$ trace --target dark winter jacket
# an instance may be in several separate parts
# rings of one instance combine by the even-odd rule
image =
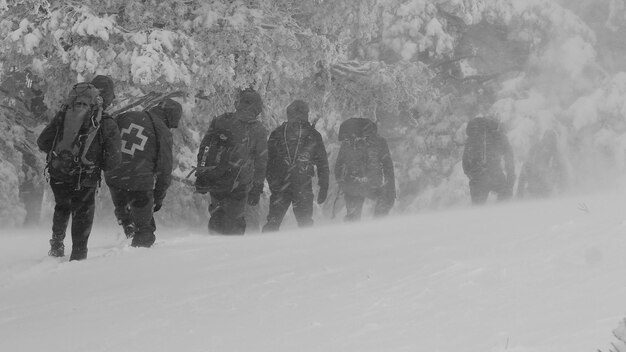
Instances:
[[[229,130],[233,133],[234,141],[239,141],[234,147],[230,157],[230,164],[232,165],[233,172],[231,176],[235,178],[238,185],[248,185],[252,183],[263,185],[264,181],[267,164],[267,131],[260,121],[256,119],[256,115],[251,114],[249,118],[237,117],[236,113],[225,113],[212,120],[209,129],[204,137],[205,140],[214,129]],[[205,144],[204,140],[201,144]]]
[[[274,192],[283,191],[291,186],[299,189],[310,187],[312,178],[315,174],[315,167],[317,170],[318,184],[321,190],[327,190],[329,182],[329,168],[327,154],[320,133],[314,129],[308,121],[300,119],[294,119],[284,123],[272,132],[268,141],[268,152],[267,179],[270,189]]]
[[[94,162],[94,167],[80,174],[75,177],[74,184],[78,184],[82,187],[96,187],[101,179],[101,171],[108,171],[118,166],[121,158],[120,151],[120,133],[116,124],[112,117],[105,113],[103,113],[99,128],[93,141],[86,154],[86,159]],[[43,130],[38,138],[37,143],[40,150],[48,154],[50,153],[54,146],[56,136],[63,134],[63,124],[64,114],[58,113]],[[51,179],[52,182],[58,182],[58,180]]]
[[[122,141],[121,149],[122,155],[122,160],[118,168],[104,173],[107,185],[126,190],[140,191],[155,190],[164,194],[170,184],[173,164],[173,154],[172,150],[173,142],[172,135],[165,122],[166,113],[158,108],[154,108],[147,112],[131,111],[117,117],[117,123],[120,130]]]
[[[504,172],[506,173],[507,185],[511,191],[515,180],[515,169],[513,151],[505,134],[500,131],[498,122],[494,120],[482,117],[477,117],[468,122],[466,129],[467,136],[468,136],[462,159],[462,165],[464,172],[470,179],[474,179],[491,175],[503,172],[502,164],[504,161]]]
[[[352,141],[344,140],[338,154],[334,170],[335,177],[345,193],[356,195],[361,195],[371,197],[378,197],[382,195],[391,200],[396,199],[394,167],[388,145],[385,139],[375,134],[364,137],[366,138],[362,141]],[[358,151],[363,151],[363,153],[358,153]],[[374,129],[371,133],[375,133]]]

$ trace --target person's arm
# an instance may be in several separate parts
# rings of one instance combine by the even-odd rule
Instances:
[[[321,136],[316,130],[315,137],[315,147],[313,160],[316,168],[316,174],[317,172],[319,191],[317,201],[319,205],[326,200],[328,191],[329,183],[329,173],[330,173],[327,153]]]
[[[103,151],[103,163],[102,167],[103,171],[109,171],[117,167],[121,161],[121,137],[119,129],[115,121],[109,116],[105,116],[102,120]]]
[[[263,192],[264,184],[266,175],[268,159],[267,130],[261,125],[259,123],[255,130],[254,147],[252,151],[252,155],[254,166],[254,174],[251,188],[248,194],[248,205],[252,206],[256,206],[260,200],[260,196]]]
[[[381,144],[380,143],[381,153],[382,159],[381,160],[383,169],[384,183],[385,190],[387,195],[389,199],[396,199],[395,175],[393,163],[387,142],[382,138],[380,138]]]
[[[513,194],[512,193],[516,178],[515,171],[515,164],[513,151],[507,137],[502,133],[502,143],[504,162],[505,171],[507,180],[507,185],[509,194]]]
[[[42,131],[39,136],[37,140],[37,144],[39,148],[42,152],[49,153],[54,146],[54,141],[58,132],[58,130],[61,124],[62,112],[58,112],[53,118],[46,126]]]
[[[155,204],[158,204],[158,201],[162,201],[171,182],[171,176],[173,165],[173,138],[171,133],[162,121],[158,121],[154,119],[155,132],[158,144],[155,171],[156,182],[155,187]]]
[[[344,178],[345,160],[344,142],[342,142],[342,144],[340,148],[335,162],[334,171],[334,175],[337,182],[341,185],[341,184],[344,180],[342,179]]]
[[[256,133],[255,144],[253,152],[254,164],[254,172],[253,183],[263,184],[265,180],[268,161],[268,152],[267,131],[264,127],[260,125],[256,128]]]
[[[284,179],[286,175],[281,175],[283,169],[280,164],[282,162],[279,153],[279,130],[281,129],[280,127],[271,133],[267,143],[268,158],[266,170],[266,178],[270,188],[271,189],[282,186],[280,184]]]
[[[200,143],[200,146],[208,146],[209,142],[209,135],[211,131],[212,131],[214,127],[215,119],[213,119],[210,124],[209,128],[203,137]],[[204,152],[203,148],[199,148],[197,155],[197,166],[200,167],[202,160],[204,156]]]

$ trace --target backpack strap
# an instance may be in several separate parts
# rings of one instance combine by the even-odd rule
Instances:
[[[287,154],[288,159],[288,163],[290,166],[294,164],[297,158],[300,145],[302,137],[302,127],[300,123],[298,123],[298,138],[295,150],[293,157],[291,155],[287,138],[287,124],[285,124],[283,132],[283,137]]]
[[[85,165],[91,166],[95,163],[86,159],[86,155],[94,139],[95,139],[96,133],[100,128],[102,116],[102,100],[99,96],[96,115],[91,118],[91,122],[92,126],[87,134],[87,138],[81,147],[82,149],[80,155],[80,161]]]

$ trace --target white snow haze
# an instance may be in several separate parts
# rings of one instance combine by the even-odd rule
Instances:
[[[131,248],[112,218],[110,227],[96,227],[91,235],[88,260],[77,262],[48,257],[49,223],[32,230],[0,229],[0,351],[147,351],[264,351],[419,351],[480,352],[491,351],[546,352],[608,351],[617,340],[612,334],[625,316],[626,240],[626,190],[540,201],[524,201],[394,217],[347,225],[338,220],[305,230],[290,228],[278,233],[237,236],[211,236],[201,229],[169,229],[158,223],[157,244],[151,249]]]

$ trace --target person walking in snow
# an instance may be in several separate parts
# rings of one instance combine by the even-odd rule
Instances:
[[[269,213],[267,217],[267,223],[263,228],[263,232],[278,231],[288,208],[293,205],[293,211],[299,227],[305,227],[313,225],[313,197],[312,180],[316,168],[319,188],[317,195],[317,204],[323,204],[327,197],[329,181],[329,168],[327,155],[321,135],[309,122],[309,108],[307,103],[301,100],[295,100],[287,107],[286,112],[288,121],[282,124],[271,133],[268,142],[267,180],[271,191]]]
[[[516,197],[522,198],[528,196],[533,197],[547,197],[564,188],[565,184],[566,174],[565,166],[558,151],[557,136],[553,130],[548,130],[544,134],[541,140],[531,148],[528,158],[524,163],[520,172]]]
[[[486,202],[490,193],[493,192],[497,194],[498,200],[510,199],[515,181],[515,169],[513,152],[507,137],[500,129],[500,124],[495,120],[484,117],[476,117],[468,122],[466,129],[467,138],[462,159],[462,167],[469,180],[470,193],[473,204],[482,204]],[[501,164],[504,163],[504,170]]]
[[[118,168],[105,172],[105,179],[110,191],[117,221],[123,228],[127,238],[132,238],[131,247],[151,247],[154,243],[156,238],[154,233],[156,229],[153,214],[161,209],[167,190],[170,185],[173,165],[173,141],[170,129],[177,128],[182,115],[182,108],[179,103],[171,99],[167,98],[145,112],[135,111],[123,113],[117,117],[117,123],[120,129],[122,143],[121,147],[122,159]]]
[[[196,190],[201,194],[210,193],[209,217],[208,228],[210,233],[229,235],[243,235],[247,225],[244,216],[246,204],[253,206],[257,205],[263,192],[267,163],[267,130],[257,118],[262,111],[263,103],[259,94],[253,90],[248,89],[241,92],[235,105],[235,112],[223,114],[213,119],[207,132],[201,142],[197,158],[198,163],[196,171]]]
[[[90,83],[84,82],[74,85],[66,102],[62,108],[40,134],[37,141],[39,149],[48,154],[46,167],[48,172],[50,185],[54,195],[55,204],[49,255],[55,257],[64,257],[64,240],[70,216],[72,220],[71,228],[72,246],[70,260],[82,260],[87,258],[87,246],[93,222],[95,209],[95,194],[101,178],[101,171],[111,170],[120,163],[120,135],[115,121],[104,111],[111,103],[115,95],[113,81],[107,76],[98,75]]]
[[[394,169],[392,160],[388,145],[385,139],[378,135],[377,126],[373,121],[363,118],[351,118],[341,124],[338,135],[341,145],[336,161],[334,171],[335,177],[339,185],[340,192],[343,192],[347,210],[346,221],[355,221],[361,218],[363,205],[366,198],[372,199],[376,201],[374,216],[379,217],[388,215],[394,204],[396,196]]]

